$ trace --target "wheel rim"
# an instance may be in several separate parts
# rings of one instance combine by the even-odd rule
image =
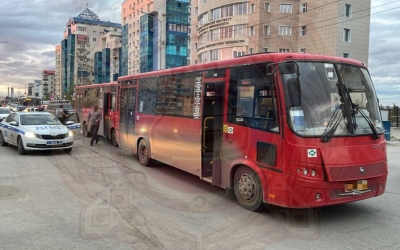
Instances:
[[[147,159],[147,147],[145,145],[141,145],[140,150],[140,157],[142,162],[146,161]]]
[[[253,177],[247,173],[245,173],[241,175],[239,180],[238,182],[239,192],[240,194],[243,198],[244,199],[248,201],[254,200],[255,196],[256,198],[257,192],[256,183]]]

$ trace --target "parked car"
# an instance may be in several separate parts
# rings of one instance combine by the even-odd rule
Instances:
[[[63,107],[68,113],[72,112],[76,112],[75,111],[71,104],[67,103],[49,103],[45,109],[45,111],[50,113],[54,115],[56,115],[56,109],[61,105],[63,105]]]
[[[0,107],[0,122],[8,116],[11,112],[12,111],[8,108],[6,107]]]
[[[7,118],[0,123],[0,146],[6,146],[9,144],[16,146],[20,155],[26,154],[27,151],[36,150],[64,150],[68,152],[72,150],[74,139],[74,131],[71,131],[68,127],[64,125],[53,115],[47,112],[15,112],[10,114]],[[80,133],[80,127],[75,129],[75,133]],[[78,127],[76,123],[74,127]]]

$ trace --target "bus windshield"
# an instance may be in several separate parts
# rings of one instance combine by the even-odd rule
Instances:
[[[332,136],[361,135],[377,133],[383,133],[382,123],[378,106],[377,99],[368,71],[363,68],[347,64],[316,62],[298,62],[299,68],[299,77],[301,96],[301,103],[289,108],[289,126],[298,134],[302,136],[321,136],[332,131]],[[296,78],[296,74],[282,74],[283,80],[286,86],[291,83],[290,79]],[[337,124],[335,129],[331,129],[333,123]],[[347,93],[345,98],[343,92]],[[352,117],[347,120],[346,117]]]

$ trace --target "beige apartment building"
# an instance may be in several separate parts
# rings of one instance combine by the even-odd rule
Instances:
[[[55,71],[53,70],[43,70],[42,73],[42,86],[43,84],[42,91],[42,96],[45,97],[49,96],[54,93],[55,77]]]
[[[61,45],[57,45],[55,48],[56,56],[56,66],[55,75],[54,86],[54,90],[53,95],[50,96],[54,98],[56,98],[55,99],[62,96],[62,92],[61,73]]]
[[[370,15],[371,0],[359,1],[355,0],[339,1],[313,0],[306,1],[290,0],[257,0],[243,1],[217,0],[198,0],[192,2],[192,14],[193,18],[191,35],[192,39],[192,52],[191,62],[196,63],[206,62],[227,59],[243,55],[266,52],[294,52],[320,54],[352,58],[368,64],[368,57],[370,22]]]

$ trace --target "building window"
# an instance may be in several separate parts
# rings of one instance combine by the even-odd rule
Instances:
[[[249,48],[249,54],[253,54],[253,48]]]
[[[291,36],[291,26],[279,26],[279,35],[282,36]]]
[[[306,48],[300,48],[300,53],[306,53]]]
[[[263,28],[263,34],[268,35],[270,35],[270,26],[268,25],[264,25]]]
[[[352,13],[352,8],[351,4],[345,4],[345,16],[347,17],[351,17]]]
[[[292,13],[292,5],[290,4],[280,4],[280,13]]]
[[[350,54],[348,53],[343,53],[343,58],[350,58]]]
[[[255,11],[255,4],[254,3],[250,5],[250,13],[254,13]]]
[[[350,42],[351,40],[351,31],[350,29],[346,29],[345,27],[344,32],[344,38],[343,36],[344,42]]]
[[[265,12],[269,12],[268,13],[270,12],[270,8],[271,4],[270,2],[264,2],[264,8]]]
[[[268,47],[264,47],[263,50],[263,52],[269,52],[269,48]]]
[[[96,38],[93,38],[93,41],[96,41]]]
[[[249,29],[249,35],[251,36],[255,34],[254,31],[254,26],[250,26]]]
[[[300,34],[301,36],[305,36],[306,34],[307,26],[301,26]]]
[[[288,48],[279,48],[279,53],[289,53],[290,51],[290,49]]]
[[[307,12],[307,2],[303,3],[301,3],[301,12],[304,12],[302,13]]]

